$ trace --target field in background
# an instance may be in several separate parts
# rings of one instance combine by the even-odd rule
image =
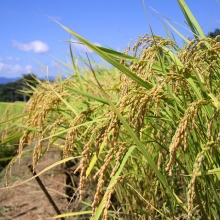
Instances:
[[[10,119],[10,116],[17,114],[23,113],[22,112],[23,110],[26,104],[27,103],[19,102],[14,103],[6,102],[0,102],[0,112],[1,118],[5,112],[5,111],[8,107],[9,113],[8,111],[8,116]]]
[[[20,118],[21,120],[20,115],[21,115],[26,104],[27,103],[21,102],[10,103],[4,102],[0,102],[0,172],[8,163],[13,157],[12,155],[14,154],[18,146],[19,139],[21,135],[16,125],[17,123],[21,123]],[[11,137],[7,138],[6,132]]]

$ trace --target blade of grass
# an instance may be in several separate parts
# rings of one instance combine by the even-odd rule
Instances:
[[[62,27],[62,28],[75,37],[85,45],[95,52],[96,53],[101,57],[107,61],[119,70],[121,71],[136,82],[140,85],[148,89],[152,88],[152,86],[150,83],[143,80],[135,74],[118,62],[113,59],[113,58],[106,53],[101,50],[94,44],[93,44],[82,37],[68,28],[51,18],[53,20]]]
[[[82,157],[80,156],[76,157],[69,157],[64,159],[52,164],[52,165],[49,166],[44,169],[36,175],[26,180],[21,182],[22,183],[14,184],[14,185],[1,188],[0,189],[1,190],[12,188],[19,186],[32,180],[33,179],[34,179],[38,176],[39,176],[45,172],[53,168],[54,167],[63,163],[67,163],[65,162],[76,159]]]
[[[187,43],[189,43],[191,41],[189,40],[182,34],[180,33],[182,32],[180,32],[175,28],[166,20],[165,21],[177,34]]]
[[[104,104],[109,104],[106,100],[94,95],[88,93],[84,91],[80,91],[72,87],[67,86],[64,88],[68,88],[67,89],[75,92],[79,94],[84,96],[85,97],[95,100]]]
[[[134,62],[138,62],[140,59],[126,54],[113,50],[112,49],[99,46],[96,45],[97,48],[102,51],[108,54],[113,57],[119,57],[121,59],[132,60]],[[69,42],[79,44],[84,45],[84,44],[80,42],[66,41]]]
[[[52,218],[59,218],[66,217],[75,216],[85,215],[89,214],[87,215],[91,214],[92,216],[92,211],[83,211],[79,212],[67,213],[55,216]]]
[[[73,106],[63,98],[62,99],[61,95],[56,92],[53,87],[49,84],[49,85],[51,89],[56,95],[56,96],[60,98],[60,99],[73,113],[77,116],[78,115],[80,111],[75,107],[73,109]]]
[[[8,157],[0,158],[0,162],[5,161],[7,161],[12,159],[16,156],[10,156],[12,157]]]
[[[82,82],[82,79],[79,72],[77,67],[77,63],[75,62],[74,57],[72,51],[71,43],[69,43],[70,53],[71,58],[72,62],[75,72],[76,75],[80,85],[81,90],[84,92],[85,92],[85,89]]]
[[[78,125],[71,127],[70,127],[66,129],[64,129],[58,132],[43,139],[42,138],[42,142],[44,140],[46,140],[50,138],[62,135],[71,130],[77,128],[84,126],[87,126],[93,123],[96,123],[101,122],[106,120],[106,118],[102,118],[100,119],[96,119],[92,121],[87,121],[84,123],[82,123]]]
[[[178,0],[179,5],[187,21],[187,22],[195,36],[195,38],[198,38],[197,33],[199,36],[199,38],[206,38],[206,37],[197,21],[192,13],[188,7],[184,0]]]
[[[129,184],[126,184],[133,189],[145,202],[149,205],[157,212],[162,216],[167,219],[170,220],[172,219],[167,217],[157,209],[152,205],[151,204],[151,203],[146,200],[140,193]]]
[[[201,171],[196,173],[196,176],[200,176],[209,175],[218,174],[220,172],[220,168],[213,168],[215,169],[211,169],[206,171]],[[186,176],[191,176],[194,174],[189,174],[191,175],[183,175]]]
[[[27,114],[23,114],[19,116],[15,117],[12,117],[11,119],[3,121],[0,122],[0,125],[10,122],[12,122],[18,119],[20,119],[24,117],[24,116],[28,116],[29,114],[28,112]]]
[[[86,178],[87,178],[94,166],[98,158],[97,157],[96,153],[95,153],[86,171]],[[105,137],[101,145],[99,150],[99,154],[98,154],[99,156],[102,151],[105,145],[107,138],[108,137]],[[112,132],[109,134],[110,135]]]
[[[153,11],[159,14],[164,18],[167,23],[168,23],[167,20],[171,21],[181,27],[185,29],[191,33],[194,34],[196,33],[192,32],[193,31],[189,29],[177,22],[173,20],[172,20],[163,14],[154,9],[155,8],[150,7]],[[171,28],[178,34],[177,28],[176,30],[170,23],[169,23],[172,27]],[[197,33],[196,36],[198,37]],[[179,33],[182,35],[180,32]]]

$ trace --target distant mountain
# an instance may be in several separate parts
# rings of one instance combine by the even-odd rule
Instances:
[[[2,85],[16,81],[21,79],[21,77],[14,78],[0,77],[0,85]],[[49,81],[52,82],[55,80],[54,77],[49,76]],[[48,80],[47,79],[47,78],[38,78],[42,81]],[[63,80],[67,77],[62,77],[62,81]]]
[[[13,82],[17,80],[19,80],[19,78],[12,78],[0,77],[0,84],[5,84]]]
[[[0,77],[0,85],[4,85],[8,83],[14,82],[21,79],[21,77],[14,78]],[[54,82],[55,81],[55,77],[49,76],[49,79],[50,82]],[[44,77],[46,78],[38,78],[42,81],[48,80],[48,78]],[[62,79],[63,80],[64,80],[67,78],[63,76]]]

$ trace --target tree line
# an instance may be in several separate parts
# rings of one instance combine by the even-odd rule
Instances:
[[[220,35],[220,28],[216,28],[213,32],[209,32],[208,35],[208,37],[214,38],[219,35]]]
[[[0,84],[0,102],[7,102],[24,101],[24,102],[28,101],[33,92],[31,91],[30,87],[36,87],[38,83],[37,76],[34,74],[24,74],[21,79],[5,84]]]

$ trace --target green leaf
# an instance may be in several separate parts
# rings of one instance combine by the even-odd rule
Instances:
[[[88,93],[83,91],[80,91],[72,87],[66,86],[66,88],[79,94],[91,99],[95,100],[104,104],[109,104],[107,101],[99,97]]]
[[[65,162],[78,158],[80,158],[80,156],[76,157],[69,157],[64,159],[52,164],[52,165],[49,166],[44,169],[36,175],[26,180],[21,182],[21,183],[11,185],[13,186],[9,186],[2,188],[0,188],[1,189],[7,189],[16,187],[28,182],[32,180],[33,179],[35,179],[35,177],[39,176],[45,172],[53,168],[54,167],[63,163],[67,163]]]
[[[75,37],[85,45],[92,50],[101,57],[107,61],[119,70],[121,71],[136,82],[140,85],[148,89],[152,88],[152,86],[150,83],[143,80],[139,77],[124,66],[114,59],[108,54],[102,50],[101,50],[94,44],[93,44],[82,37],[68,28],[58,22],[54,20],[57,23],[64,29],[69,33]]]
[[[91,211],[83,211],[79,212],[67,213],[55,216],[52,218],[59,218],[66,217],[75,216],[84,215],[91,214],[91,216],[93,212]]]
[[[197,38],[206,38],[206,37],[197,21],[192,13],[188,7],[184,0],[178,0],[178,2],[183,13],[186,19],[188,24],[190,27],[196,39]]]

